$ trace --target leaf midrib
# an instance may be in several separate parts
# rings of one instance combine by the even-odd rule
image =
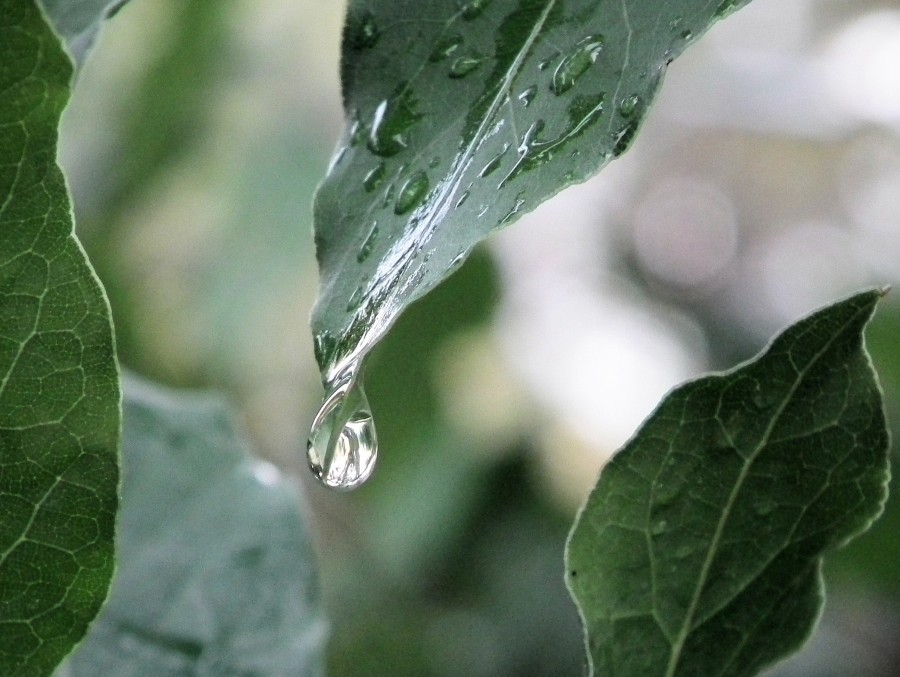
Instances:
[[[820,359],[845,332],[862,310],[858,310],[844,325],[839,332],[834,333],[803,370],[798,372],[797,376],[789,391],[773,415],[771,420],[759,442],[746,460],[723,510],[705,559],[693,594],[679,633],[673,645],[665,677],[673,677],[687,638],[692,628],[695,615],[720,541],[734,505],[752,466],[760,453],[767,446],[774,429],[785,409],[810,370],[817,364]]]

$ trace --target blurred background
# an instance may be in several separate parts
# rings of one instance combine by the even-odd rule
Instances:
[[[74,195],[78,231],[111,297],[122,363],[168,385],[217,388],[232,396],[261,454],[298,480],[316,539],[324,598],[331,624],[330,675],[580,675],[584,666],[578,617],[562,583],[566,531],[601,466],[673,385],[710,369],[723,369],[756,353],[773,333],[817,306],[867,285],[900,283],[900,1],[758,0],[717,26],[671,66],[663,91],[631,150],[588,183],[568,190],[489,242],[447,283],[408,311],[369,361],[366,384],[380,436],[380,464],[371,482],[355,494],[333,494],[315,485],[305,468],[305,435],[322,395],[307,321],[317,290],[310,203],[342,124],[337,72],[343,3],[298,0],[134,0],[111,21],[82,74],[63,124],[61,156]],[[772,675],[895,676],[900,655],[900,509],[893,499],[875,528],[828,561],[829,600],[823,620],[807,650]],[[867,336],[896,430],[900,420],[900,296],[895,292],[884,301]]]

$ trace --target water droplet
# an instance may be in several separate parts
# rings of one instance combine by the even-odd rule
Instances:
[[[510,222],[520,213],[525,203],[524,195],[524,191],[518,193],[514,204],[499,222],[502,226]]]
[[[351,295],[348,301],[346,308],[347,312],[351,312],[357,309],[361,304],[363,296],[363,286],[358,286]]]
[[[450,262],[450,267],[455,268],[463,264],[467,254],[466,250],[460,249],[456,255]]]
[[[438,166],[440,162],[440,158],[436,156],[434,157],[433,157],[429,163],[429,168],[434,169]]]
[[[384,162],[380,162],[377,166],[368,172],[364,178],[363,182],[364,188],[366,192],[371,192],[377,188],[381,183],[385,175],[385,166]]]
[[[574,50],[562,59],[554,72],[550,85],[551,91],[556,95],[560,95],[571,89],[577,80],[598,59],[604,43],[604,38],[600,35],[590,35],[578,42]]]
[[[429,56],[429,61],[434,62],[439,62],[451,56],[460,46],[464,40],[462,36],[456,33],[443,36],[438,40]]]
[[[461,15],[463,19],[468,20],[474,19],[480,16],[486,7],[490,4],[491,0],[472,0],[466,3],[461,9]]]
[[[666,520],[661,520],[653,525],[650,531],[651,535],[658,536],[663,534],[667,531],[668,527]]]
[[[330,174],[340,163],[343,159],[347,151],[347,146],[343,146],[336,150],[330,161],[327,169],[327,173]]]
[[[367,146],[369,150],[379,156],[388,157],[395,155],[409,146],[409,130],[422,116],[415,111],[415,102],[405,85],[400,85],[399,94],[391,98],[381,101],[375,110],[369,131]]]
[[[630,145],[637,131],[638,125],[637,120],[631,120],[627,125],[621,128],[618,132],[614,132],[611,137],[613,142],[613,156],[617,157],[624,153]]]
[[[593,95],[579,95],[573,99],[567,110],[569,119],[567,126],[553,139],[543,139],[542,134],[546,124],[543,119],[537,120],[527,129],[517,150],[519,156],[515,164],[498,186],[502,187],[520,173],[542,165],[548,161],[571,140],[579,136],[586,129],[600,118],[603,112],[604,92]]]
[[[328,393],[313,421],[307,445],[307,457],[310,468],[316,478],[328,487],[345,490],[356,488],[366,481],[374,469],[377,455],[377,437],[370,409],[358,371],[358,362],[343,371],[328,388]]]
[[[395,183],[391,183],[385,192],[384,200],[382,205],[383,209],[393,203],[396,191]]]
[[[562,54],[558,51],[554,50],[550,55],[541,60],[538,64],[538,70],[542,71],[546,70],[552,63],[556,59]]]
[[[361,12],[349,14],[347,18],[347,28],[345,34],[345,45],[350,49],[357,50],[373,48],[380,38],[380,31],[376,23],[375,18],[371,11],[366,10]]]
[[[449,78],[459,79],[463,78],[480,67],[485,59],[475,54],[469,54],[457,58],[450,67],[448,74]]]
[[[419,204],[426,195],[429,185],[428,176],[422,171],[417,171],[405,182],[399,191],[394,208],[395,214],[400,215],[405,214]]]
[[[622,99],[620,103],[619,110],[620,115],[627,118],[633,116],[637,110],[638,106],[640,102],[640,98],[637,94],[633,94]]]
[[[679,36],[681,39],[686,41],[691,39],[693,36],[693,34],[691,30],[685,30],[681,32]]]
[[[769,497],[763,499],[756,502],[753,506],[754,512],[761,517],[767,516],[774,512],[778,506],[775,500]]]
[[[370,256],[379,233],[379,227],[377,221],[375,221],[366,237],[357,254],[356,259],[358,263],[362,263]]]
[[[674,554],[677,559],[684,559],[686,558],[695,552],[695,547],[688,545],[681,545],[676,549]]]
[[[455,208],[458,208],[462,206],[468,198],[470,194],[470,190],[465,190],[461,195],[455,205]]]
[[[533,100],[536,94],[537,90],[536,85],[532,85],[526,89],[521,92],[517,97],[520,102],[527,108]]]
[[[715,11],[715,16],[721,19],[735,11],[736,11],[738,2],[735,0],[724,0],[719,5]]]
[[[502,162],[504,156],[510,147],[510,143],[505,143],[502,150],[489,161],[482,169],[479,173],[478,176],[483,178],[489,175],[498,169]]]

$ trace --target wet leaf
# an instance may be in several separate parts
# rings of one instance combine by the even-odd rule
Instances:
[[[861,335],[882,292],[869,290],[817,312],[786,330],[758,357],[732,371],[698,379],[674,390],[606,467],[573,528],[567,550],[567,582],[584,620],[588,653],[597,675],[750,675],[796,649],[809,635],[822,603],[822,557],[866,529],[881,511],[888,491],[888,439],[880,392]]]
[[[105,599],[113,568],[113,531],[117,504],[120,395],[109,310],[104,294],[74,235],[70,204],[62,174],[55,161],[59,118],[68,98],[72,66],[32,0],[0,0],[0,675],[47,675],[83,635]]]
[[[295,491],[274,466],[251,458],[227,408],[214,397],[168,392],[129,377],[126,381],[124,423],[122,508],[119,531],[118,570],[108,603],[82,645],[59,671],[56,677],[77,676],[185,675],[206,676],[231,675],[302,676],[323,674],[323,651],[328,628],[321,611],[314,557]]]
[[[315,202],[315,225],[321,284],[312,324],[317,343],[317,358],[326,381],[330,381],[354,358],[365,355],[407,305],[450,275],[479,241],[572,183],[585,180],[628,147],[659,86],[668,63],[715,20],[749,1],[598,2],[594,0],[354,0],[350,5],[343,40],[342,82],[348,125]]]

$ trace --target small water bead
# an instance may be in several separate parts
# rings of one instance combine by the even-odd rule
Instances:
[[[382,207],[385,208],[392,204],[394,200],[396,192],[396,187],[394,183],[391,183],[386,190],[383,202]]]
[[[619,108],[620,115],[627,118],[633,116],[637,110],[638,106],[640,102],[640,98],[637,94],[633,94],[622,99]]]
[[[377,166],[368,172],[365,176],[363,182],[364,188],[366,192],[371,192],[379,186],[383,180],[386,172],[385,163],[381,161]]]
[[[460,79],[465,77],[480,67],[484,61],[484,58],[475,54],[470,54],[459,57],[455,60],[448,71],[448,77],[455,79]]]
[[[358,263],[363,263],[371,254],[379,233],[379,227],[377,221],[375,221],[366,237],[357,254],[356,259]]]
[[[510,147],[510,143],[505,143],[502,150],[489,161],[482,169],[479,173],[478,176],[483,178],[491,174],[499,168],[505,155]]]
[[[525,203],[524,195],[524,191],[517,194],[515,203],[506,214],[499,222],[501,225],[505,225],[512,221],[521,211]]]
[[[738,0],[723,0],[715,11],[715,16],[721,19],[737,10]]]
[[[579,77],[595,63],[601,52],[604,44],[604,37],[600,35],[590,35],[578,42],[573,51],[562,59],[554,72],[550,85],[551,91],[556,95],[560,95],[571,89]]]
[[[545,70],[562,54],[558,51],[554,50],[550,55],[541,60],[538,64],[538,68],[541,72]]]
[[[347,26],[345,42],[347,47],[354,50],[369,49],[375,46],[380,38],[381,32],[377,25],[375,18],[371,11],[366,10],[360,13],[352,13],[348,15],[347,22]]]
[[[346,308],[347,312],[351,312],[357,309],[361,304],[363,296],[363,286],[358,286],[351,295],[348,301]]]
[[[354,363],[342,373],[328,389],[328,393],[313,421],[307,445],[307,458],[310,469],[316,478],[328,487],[343,490],[356,488],[366,481],[374,469],[377,455],[377,437],[369,405],[359,377],[358,364]]]
[[[427,175],[422,171],[417,171],[409,177],[400,190],[398,194],[394,209],[395,214],[402,215],[408,212],[422,202],[428,190],[429,182]]]
[[[537,91],[537,85],[532,85],[526,89],[521,92],[516,98],[527,108],[531,103],[533,101]]]
[[[437,63],[451,56],[462,44],[464,40],[461,34],[453,34],[443,36],[438,40],[428,58],[430,62]]]
[[[409,131],[422,116],[415,111],[414,100],[404,85],[399,88],[400,93],[392,98],[381,101],[374,111],[367,142],[367,146],[372,153],[383,157],[389,157],[395,155],[409,146]]]
[[[455,205],[455,209],[461,207],[466,201],[470,195],[470,190],[465,190],[460,196]]]

